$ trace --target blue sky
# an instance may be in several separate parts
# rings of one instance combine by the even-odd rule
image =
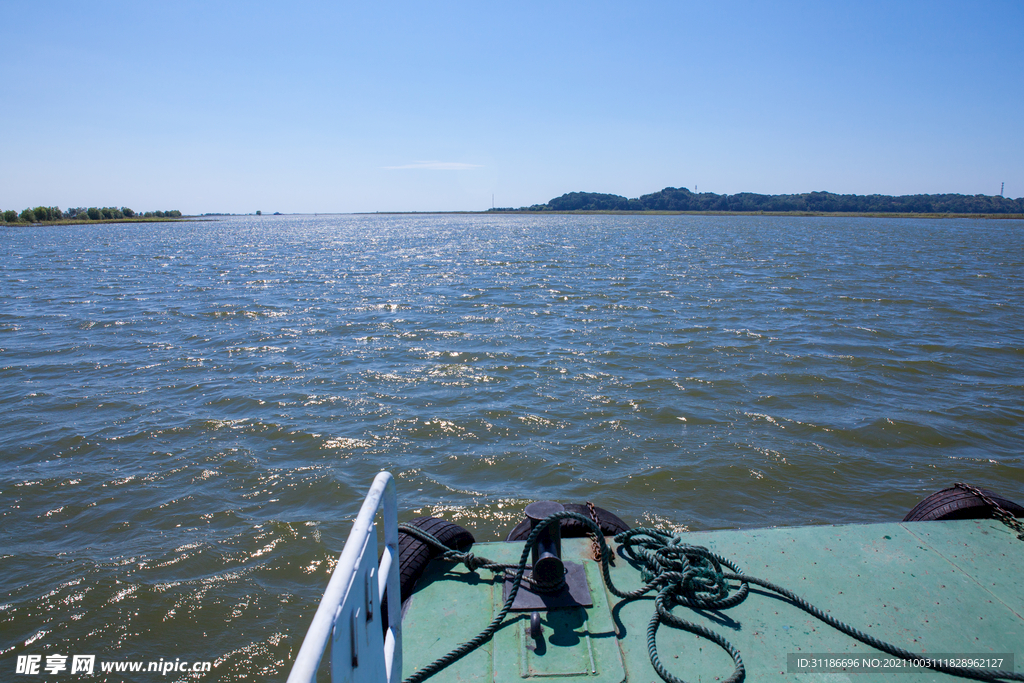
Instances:
[[[557,2],[233,2],[178,0],[172,3],[102,1],[0,0],[0,84],[6,100],[0,111],[0,207],[108,205],[201,212],[330,212],[487,209],[539,203],[569,191],[609,192],[633,197],[669,186],[725,193],[980,193],[1024,197],[1024,2]]]

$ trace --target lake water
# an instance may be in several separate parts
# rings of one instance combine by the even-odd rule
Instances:
[[[900,520],[922,497],[962,479],[1024,501],[1024,221],[685,216],[383,215],[371,216],[247,217],[167,224],[0,228],[0,680],[12,679],[18,654],[96,654],[99,660],[211,660],[217,668],[196,680],[283,680],[366,489],[381,468],[396,474],[402,518],[439,514],[472,529],[480,541],[502,538],[530,500],[594,501],[634,524],[700,529]]]

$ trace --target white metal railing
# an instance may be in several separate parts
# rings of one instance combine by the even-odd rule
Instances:
[[[313,683],[326,647],[331,641],[331,679],[333,683],[400,683],[402,670],[401,613],[396,484],[390,473],[381,471],[376,477],[362,505],[329,583],[293,665],[286,683]],[[381,503],[383,507],[385,550],[377,567],[377,538],[374,521]],[[388,597],[388,628],[386,634],[382,630],[381,604],[386,593]]]

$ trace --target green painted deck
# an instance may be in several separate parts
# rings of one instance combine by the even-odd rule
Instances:
[[[1015,654],[1012,671],[1024,672],[1024,544],[995,519],[718,531],[685,534],[686,543],[703,546],[736,562],[745,573],[782,585],[852,626],[910,651],[934,655]],[[545,642],[537,649],[527,634],[529,616],[513,613],[491,641],[432,678],[437,681],[509,682],[526,680],[585,681],[592,683],[661,683],[648,658],[645,631],[654,609],[652,595],[624,603],[605,590],[599,566],[591,559],[589,539],[563,539],[564,560],[584,563],[595,607],[542,615]],[[840,681],[906,683],[917,681],[965,680],[935,672],[805,673],[789,672],[787,655],[851,655],[883,659],[890,657],[837,631],[775,595],[751,585],[751,595],[738,606],[718,612],[698,612],[677,606],[673,613],[719,632],[741,652],[749,681]],[[485,569],[474,575],[461,566],[435,561],[427,568],[403,620],[404,677],[481,632],[502,605],[502,582]],[[712,642],[662,625],[657,640],[663,664],[676,676],[692,682],[724,680],[734,671],[731,657]],[[499,562],[517,562],[522,549],[520,542],[475,545],[472,552]],[[611,577],[622,591],[641,586],[639,572],[618,556]]]

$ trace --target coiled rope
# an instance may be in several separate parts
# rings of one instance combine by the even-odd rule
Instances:
[[[410,525],[400,525],[399,529],[441,550],[446,560],[464,563],[472,571],[482,567],[501,574],[514,570],[511,588],[503,607],[480,634],[405,679],[404,683],[419,683],[468,654],[489,640],[504,621],[523,581],[532,546],[543,529],[564,519],[576,519],[593,530],[599,547],[602,572],[608,591],[624,600],[633,600],[656,590],[655,611],[647,628],[647,645],[652,667],[666,683],[685,683],[662,666],[657,648],[656,635],[661,624],[688,631],[717,644],[731,656],[736,666],[732,674],[724,683],[742,683],[746,674],[740,653],[721,635],[699,624],[687,621],[672,613],[675,606],[714,610],[726,609],[742,602],[749,595],[749,584],[754,584],[783,596],[792,604],[840,631],[878,650],[905,660],[920,660],[922,656],[873,637],[836,619],[785,588],[765,580],[746,575],[733,562],[702,547],[684,543],[681,538],[657,529],[639,528],[626,531],[614,536],[627,558],[639,564],[643,586],[627,593],[618,589],[612,581],[609,568],[611,553],[598,524],[581,514],[565,511],[552,514],[534,527],[526,541],[518,564],[503,564],[448,548],[432,535]],[[932,660],[926,668],[960,677],[985,681],[1024,681],[1024,674],[1008,671],[947,666]]]

